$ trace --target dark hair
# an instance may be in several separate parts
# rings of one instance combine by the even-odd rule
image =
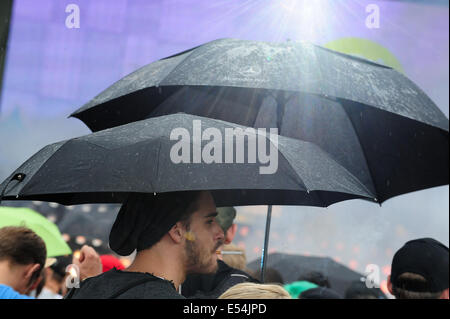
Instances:
[[[30,284],[36,280],[40,275],[44,267],[46,259],[46,247],[44,241],[34,232],[30,229],[25,227],[20,227],[11,226],[0,228],[0,261],[7,260],[14,264],[19,265],[40,264],[40,269],[33,274],[30,280]]]
[[[118,254],[124,256],[131,254],[135,249],[139,251],[151,248],[155,244],[179,221],[189,230],[191,216],[198,208],[198,201],[203,191],[186,191],[184,192],[178,192],[151,194],[131,194],[123,204],[116,218],[109,237],[110,247]]]
[[[264,276],[264,283],[271,284],[277,284],[275,283],[281,284],[285,284],[281,275],[276,269],[269,267],[265,269]],[[261,276],[261,270],[259,269],[253,273],[255,279],[260,280]]]
[[[393,293],[396,299],[439,299],[442,293],[443,292],[430,292],[429,284],[425,278],[421,275],[407,272],[402,274],[397,277],[396,285],[393,284],[392,287]]]
[[[60,283],[62,283],[65,277],[66,273],[66,267],[72,263],[72,257],[70,256],[58,256],[60,257],[56,257],[56,262],[49,267],[52,271],[52,279]]]
[[[202,193],[201,191],[188,191],[186,192],[162,193],[155,196],[156,200],[153,197],[152,205],[149,205],[148,209],[159,214],[169,216],[173,216],[169,225],[170,228],[164,223],[159,223],[153,220],[158,227],[153,228],[157,235],[158,241],[176,222],[181,222],[188,231],[190,230],[191,216],[198,208],[198,201]],[[156,241],[145,246],[138,247],[138,251],[150,248],[156,243]]]
[[[345,294],[345,299],[386,299],[386,297],[379,288],[368,288],[365,283],[366,282],[358,281],[353,281],[350,286],[346,289]]]
[[[321,287],[331,288],[327,277],[325,277],[322,273],[317,271],[314,271],[300,276],[297,280],[298,281],[307,281],[315,284]]]

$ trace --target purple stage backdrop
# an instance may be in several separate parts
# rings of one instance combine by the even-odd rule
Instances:
[[[114,82],[143,65],[212,40],[225,37],[267,41],[307,41],[378,61],[398,69],[419,85],[448,117],[449,111],[449,1],[266,0],[165,0],[70,0],[15,0],[14,4],[0,105],[0,176],[2,180],[28,157],[45,145],[62,139],[88,133],[88,129],[77,119],[67,119],[68,115]],[[449,198],[447,186],[393,198],[382,207],[358,201],[335,204],[327,210],[303,207],[275,207],[270,247],[277,250],[330,256],[363,273],[367,264],[379,264],[385,279],[392,255],[406,240],[421,236],[435,237],[448,245],[449,232],[448,221]],[[244,230],[238,237],[239,244],[246,247],[249,259],[257,257],[263,242],[265,207],[239,208],[241,222],[251,224],[249,235]]]

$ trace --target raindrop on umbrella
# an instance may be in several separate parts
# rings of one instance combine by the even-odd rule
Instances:
[[[89,213],[91,210],[92,209],[90,205],[83,205],[82,207],[82,211],[85,213]]]

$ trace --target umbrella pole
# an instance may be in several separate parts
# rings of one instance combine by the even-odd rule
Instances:
[[[261,264],[261,282],[264,283],[264,274],[266,262],[266,253],[268,253],[268,245],[270,228],[271,218],[272,209],[272,205],[269,205],[268,208],[266,222],[266,226],[264,244],[262,251]]]

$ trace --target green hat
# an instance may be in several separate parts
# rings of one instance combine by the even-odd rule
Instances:
[[[217,221],[223,230],[225,232],[230,228],[233,223],[234,219],[236,216],[236,210],[232,207],[221,207],[216,209],[218,214],[216,218]]]
[[[307,281],[298,281],[288,284],[284,285],[284,289],[290,294],[293,299],[297,299],[300,294],[304,291],[318,287],[319,286],[315,284]]]

